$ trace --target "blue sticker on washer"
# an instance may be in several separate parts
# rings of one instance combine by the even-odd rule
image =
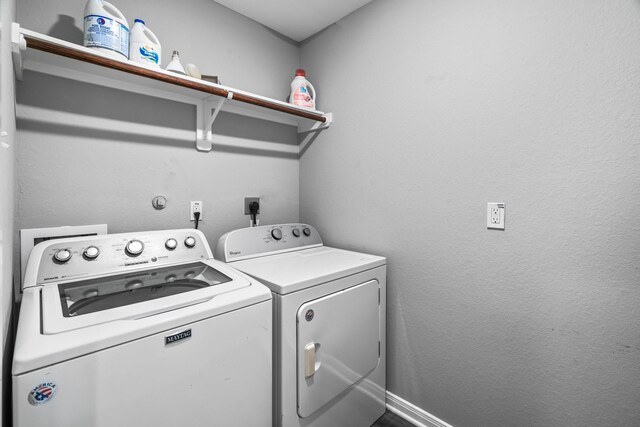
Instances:
[[[46,403],[52,399],[55,395],[57,391],[57,385],[52,382],[46,382],[41,384],[40,384],[30,391],[28,398],[29,403],[35,406],[40,405]]]

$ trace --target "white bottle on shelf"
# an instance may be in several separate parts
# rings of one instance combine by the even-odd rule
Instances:
[[[295,77],[291,83],[290,103],[294,105],[310,109],[315,109],[317,99],[315,90],[313,86],[305,77],[306,74],[304,69],[297,69]]]
[[[84,13],[84,46],[98,50],[111,56],[118,59],[128,59],[129,51],[129,26],[127,21],[123,14],[114,6],[109,2],[102,0],[88,0],[85,6]]]
[[[151,30],[146,26],[144,21],[140,19],[135,19],[134,24],[131,29],[129,55],[129,59],[133,61],[159,68],[161,61],[161,46],[159,40]]]
[[[169,71],[174,72],[178,74],[185,75],[187,75],[184,68],[180,62],[179,57],[179,52],[176,50],[174,50],[172,55],[172,59],[170,63],[167,65],[166,70]]]

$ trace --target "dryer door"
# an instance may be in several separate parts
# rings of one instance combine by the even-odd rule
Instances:
[[[380,339],[379,322],[380,314],[378,281],[373,280],[303,304],[299,309],[297,315],[297,383],[298,413],[300,417],[308,417],[376,368],[379,361],[379,345]]]

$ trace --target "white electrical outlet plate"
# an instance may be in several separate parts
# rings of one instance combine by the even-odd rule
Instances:
[[[195,218],[194,213],[196,212],[200,212],[200,216],[199,221],[202,221],[203,219],[202,201],[191,201],[190,204],[190,220],[195,222]]]
[[[489,202],[487,206],[487,228],[492,229],[496,229],[505,230],[505,211],[506,207],[504,203],[496,202],[493,203]]]

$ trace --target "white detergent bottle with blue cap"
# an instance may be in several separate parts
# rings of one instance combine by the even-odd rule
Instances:
[[[130,39],[129,58],[130,60],[154,67],[159,69],[161,61],[161,46],[159,40],[151,30],[146,26],[144,21],[140,19],[135,19],[134,24],[131,29]]]
[[[117,59],[128,59],[129,51],[129,26],[127,21],[123,14],[114,6],[109,2],[102,0],[89,0],[86,4],[84,11],[84,46],[94,49],[107,54]]]

